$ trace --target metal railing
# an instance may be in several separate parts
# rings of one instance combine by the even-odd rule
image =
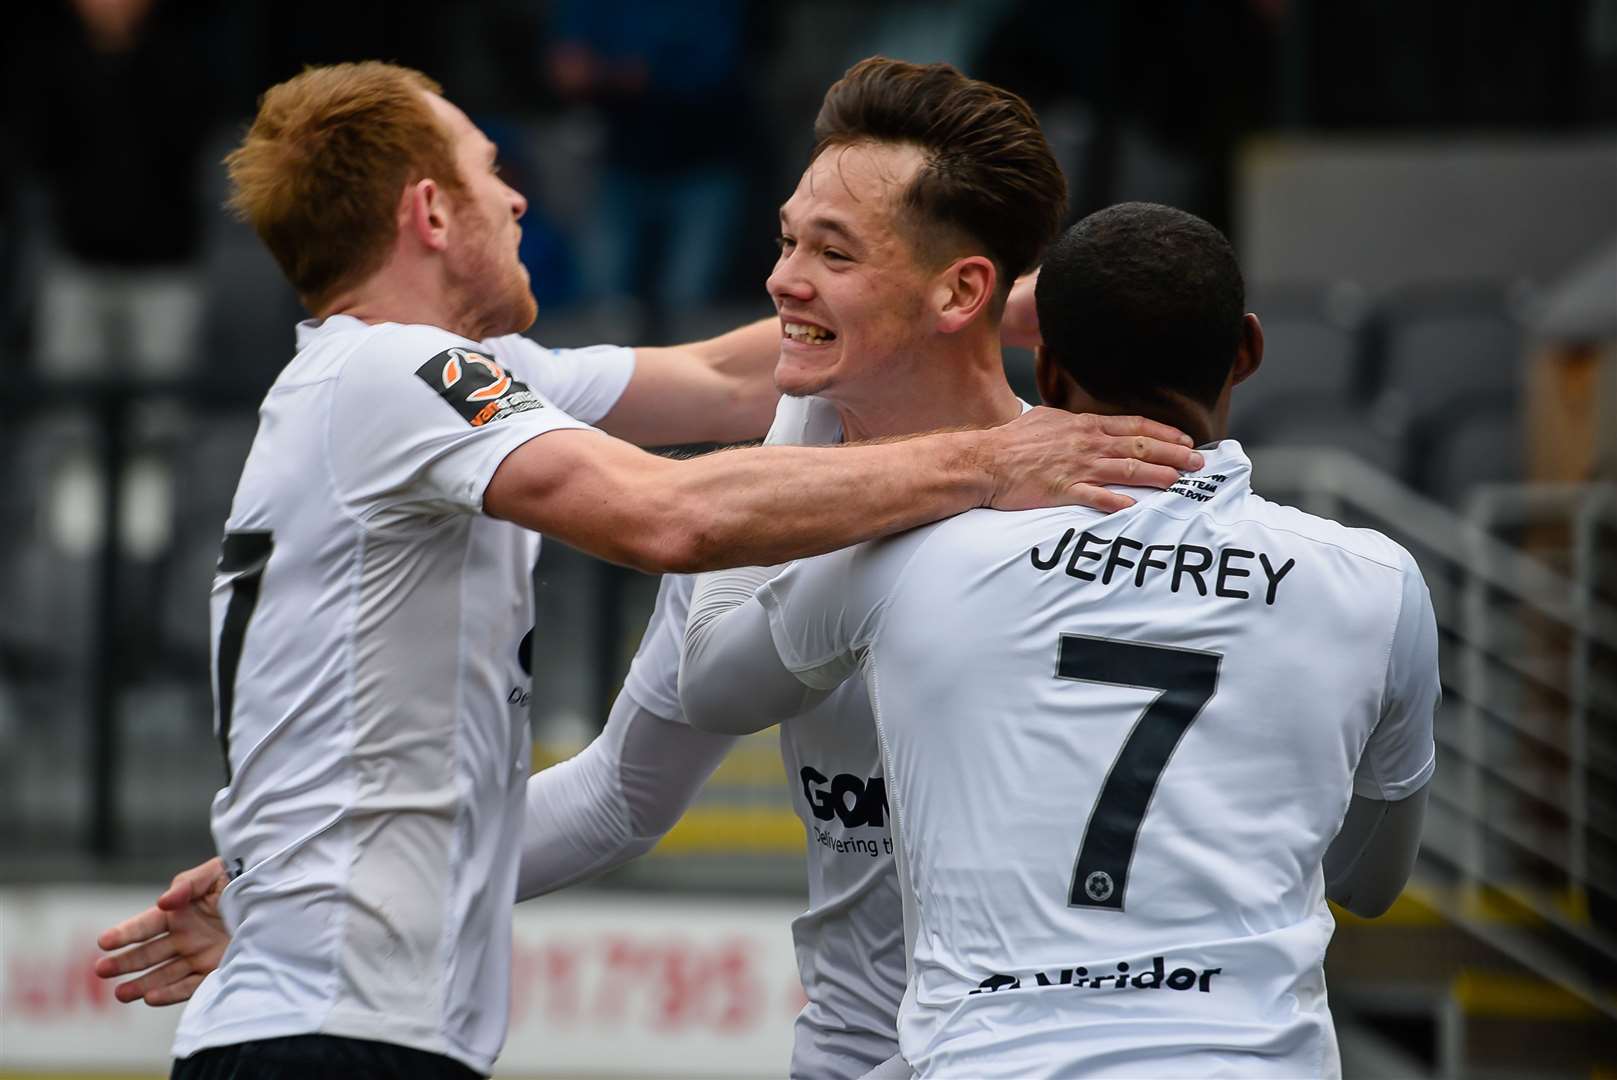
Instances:
[[[1275,448],[1253,454],[1259,491],[1344,523],[1374,527],[1411,549],[1427,578],[1443,643],[1445,703],[1437,728],[1440,762],[1418,876],[1429,882],[1454,881],[1456,889],[1432,889],[1451,921],[1617,1019],[1617,1002],[1592,974],[1599,960],[1617,963],[1617,939],[1605,914],[1617,896],[1617,861],[1592,857],[1597,850],[1617,853],[1617,822],[1592,812],[1591,784],[1617,792],[1617,770],[1595,742],[1617,743],[1617,693],[1598,676],[1601,656],[1617,656],[1617,610],[1598,588],[1604,528],[1617,528],[1617,487],[1496,485],[1477,489],[1463,515],[1424,498],[1353,456],[1327,449]],[[1567,526],[1570,554],[1566,571],[1498,536],[1501,531],[1557,524]],[[1503,921],[1486,915],[1504,905],[1526,916]]]

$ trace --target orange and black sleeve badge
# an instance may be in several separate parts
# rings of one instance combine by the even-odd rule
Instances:
[[[452,348],[433,356],[416,370],[416,374],[472,426],[477,427],[523,412],[541,408],[545,404],[528,386],[517,380],[492,358],[468,349]]]

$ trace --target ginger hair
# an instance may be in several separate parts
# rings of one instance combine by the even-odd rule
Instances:
[[[375,61],[312,67],[267,91],[241,144],[224,159],[232,185],[229,207],[254,228],[305,305],[314,313],[343,290],[363,281],[383,265],[397,237],[397,206],[405,186],[430,177],[452,197],[465,193],[449,136],[433,113],[425,95],[442,91],[437,83],[417,70]]]

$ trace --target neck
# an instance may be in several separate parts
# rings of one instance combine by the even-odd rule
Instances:
[[[900,359],[867,387],[832,388],[822,394],[837,407],[847,441],[903,436],[946,428],[998,426],[1017,417],[1022,407],[1006,380],[997,337],[981,336],[972,340],[944,339],[935,346]]]
[[[486,336],[482,328],[471,324],[460,305],[455,304],[440,282],[424,267],[413,273],[394,263],[387,266],[354,288],[339,294],[314,313],[319,319],[335,315],[347,315],[369,324],[392,323],[431,325],[472,340],[480,340]]]
[[[1154,403],[1149,410],[1114,406],[1107,403],[1092,400],[1079,410],[1106,415],[1143,415],[1150,419],[1176,427],[1190,437],[1197,447],[1210,445],[1227,437],[1226,409],[1210,408],[1179,395],[1172,395],[1158,403]]]

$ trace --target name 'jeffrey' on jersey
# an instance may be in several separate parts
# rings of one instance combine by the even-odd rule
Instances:
[[[530,574],[539,549],[537,534],[481,514],[484,489],[504,456],[530,439],[597,419],[615,404],[634,369],[631,351],[611,348],[554,353],[516,336],[478,343],[430,326],[366,323],[339,315],[298,328],[299,352],[270,389],[231,509],[212,598],[217,725],[229,775],[211,810],[216,848],[234,876],[220,905],[234,941],[187,1008],[175,1040],[176,1055],[249,1040],[318,1033],[384,1041],[446,1055],[487,1073],[503,1041],[508,1011],[511,918],[525,780],[530,769],[526,669],[518,649],[533,620]]]
[[[1250,461],[1229,439],[1208,451],[1204,470],[1111,516],[1075,508],[1007,514],[979,510],[909,534],[796,564],[758,591],[780,659],[807,685],[830,687],[858,669],[871,696],[884,758],[911,968],[898,1026],[902,1053],[922,1076],[1319,1076],[1339,1070],[1321,963],[1334,924],[1325,903],[1322,860],[1354,793],[1394,801],[1419,790],[1434,770],[1433,715],[1439,693],[1435,621],[1420,572],[1406,551],[1377,533],[1347,528],[1262,499],[1250,490]]]

